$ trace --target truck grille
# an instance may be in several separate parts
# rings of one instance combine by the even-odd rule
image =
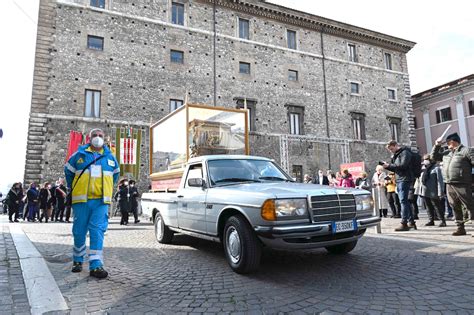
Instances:
[[[330,221],[349,220],[355,218],[356,212],[356,207],[354,195],[348,194],[340,194],[336,195],[312,196],[311,199],[311,204],[313,219],[314,222]]]

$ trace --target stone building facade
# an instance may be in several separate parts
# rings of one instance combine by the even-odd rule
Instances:
[[[246,106],[250,109],[251,131],[250,135],[251,153],[273,158],[296,177],[322,169],[337,169],[342,162],[365,161],[367,169],[374,169],[377,160],[389,157],[383,145],[391,136],[408,145],[416,145],[406,55],[415,43],[369,30],[257,0],[41,0],[40,5],[33,89],[26,159],[25,181],[41,181],[59,176],[62,172],[70,130],[87,130],[98,125],[113,135],[116,128],[128,126],[142,130],[140,182],[148,184],[148,126],[168,114],[173,106],[184,101],[233,108]]]

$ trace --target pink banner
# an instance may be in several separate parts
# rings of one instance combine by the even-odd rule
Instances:
[[[340,165],[340,169],[341,173],[344,169],[347,169],[354,179],[355,178],[360,177],[361,172],[365,172],[365,166],[364,162],[354,162],[352,163],[345,163]]]

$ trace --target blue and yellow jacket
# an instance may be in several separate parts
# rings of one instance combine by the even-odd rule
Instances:
[[[114,187],[118,180],[120,170],[119,165],[115,157],[105,145],[100,152],[95,152],[90,147],[90,143],[89,144],[79,147],[78,151],[73,154],[65,165],[64,169],[67,183],[69,188],[74,188],[72,192],[72,204],[87,202],[88,199],[98,199],[102,198],[104,203],[109,204],[111,203]],[[78,180],[78,178],[82,171],[88,164],[96,160],[91,166],[87,168]],[[98,160],[101,155],[106,155]]]

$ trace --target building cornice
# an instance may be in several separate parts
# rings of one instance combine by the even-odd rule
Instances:
[[[259,0],[197,0],[195,1],[211,4],[215,4],[218,6],[227,8],[254,16],[258,16],[278,21],[283,23],[317,31],[336,36],[348,39],[362,42],[405,53],[407,53],[417,43],[348,24],[336,21],[315,15]]]
[[[451,86],[448,88],[436,91],[437,92],[431,92],[431,93],[427,95],[423,95],[423,92],[416,95],[412,96],[412,100],[414,107],[418,107],[418,104],[425,101],[435,99],[442,96],[464,89],[471,86],[474,86],[474,80],[470,80],[472,81],[467,81],[463,83]],[[454,100],[455,96],[453,96]]]

